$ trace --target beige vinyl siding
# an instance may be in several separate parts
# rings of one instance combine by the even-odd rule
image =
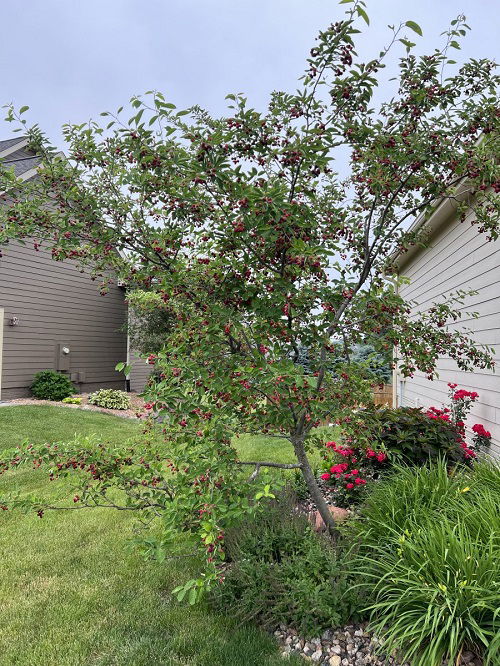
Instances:
[[[400,273],[410,279],[410,284],[401,286],[400,293],[405,299],[415,301],[413,308],[414,313],[425,312],[433,303],[445,299],[451,292],[476,290],[477,294],[467,297],[462,308],[463,318],[449,325],[450,330],[469,329],[475,342],[493,347],[496,361],[500,367],[500,241],[488,242],[485,235],[478,232],[477,227],[470,223],[470,217],[461,223],[454,217],[436,233],[429,247],[413,255],[401,269]],[[397,378],[399,400],[405,405],[426,407],[432,405],[439,406],[448,402],[448,382],[456,383],[462,388],[479,392],[479,398],[472,408],[468,426],[480,421],[493,434],[492,453],[500,456],[500,374],[478,369],[471,373],[461,372],[449,357],[441,357],[438,362],[439,379],[430,382],[420,373],[403,382],[403,394],[401,399],[401,378]],[[478,313],[478,318],[465,314],[472,311]]]
[[[124,327],[127,309],[123,289],[113,284],[106,295],[100,296],[98,282],[92,280],[88,272],[82,272],[72,261],[55,262],[47,250],[35,251],[31,244],[22,245],[15,241],[2,248],[3,256],[0,260],[0,306],[5,309],[4,325],[2,399],[26,396],[34,374],[40,370],[57,368],[58,345],[64,343],[71,348],[69,373],[75,380],[79,391],[87,391],[102,387],[124,388],[124,377],[114,369],[117,363],[126,359],[126,334]],[[18,326],[10,326],[8,322],[13,315],[19,318]]]

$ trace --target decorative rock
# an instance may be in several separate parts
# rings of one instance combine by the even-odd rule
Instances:
[[[338,507],[333,506],[329,506],[329,510],[333,517],[336,522],[344,522],[349,516],[349,511],[345,509]],[[325,529],[325,525],[318,511],[313,514],[313,521],[316,531],[321,531]]]
[[[380,652],[384,642],[370,633],[366,629],[366,624],[359,624],[340,627],[322,632],[321,637],[315,637],[307,641],[294,630],[285,628],[273,632],[281,645],[281,655],[286,659],[293,653],[299,654],[306,660],[318,666],[410,666],[410,664],[399,661],[397,655]],[[463,652],[459,666],[483,666],[481,661],[473,652]]]

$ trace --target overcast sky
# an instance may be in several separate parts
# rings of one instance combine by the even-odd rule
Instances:
[[[344,7],[334,0],[0,0],[0,103],[14,102],[15,106],[30,105],[29,123],[38,122],[56,144],[63,149],[59,127],[65,122],[83,122],[105,110],[115,110],[132,96],[150,89],[160,90],[180,108],[197,103],[216,114],[224,111],[224,97],[229,92],[246,92],[251,105],[263,109],[272,89],[293,90],[318,30],[343,16]],[[420,23],[425,37],[419,41],[419,49],[430,51],[439,43],[439,35],[460,12],[465,14],[472,29],[455,59],[489,57],[498,60],[498,0],[367,0],[371,24],[362,37],[360,52],[369,57],[377,54],[381,46],[389,42],[386,25],[410,19]],[[0,139],[11,137],[11,128],[7,123],[0,126]]]

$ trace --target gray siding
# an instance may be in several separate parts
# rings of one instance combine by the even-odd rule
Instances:
[[[138,392],[138,393],[142,392],[147,381],[153,369],[153,366],[149,365],[145,359],[136,355],[133,350],[130,350],[129,357],[129,362],[131,366],[131,370],[129,376],[131,391]]]
[[[450,330],[468,328],[475,342],[493,347],[498,370],[500,363],[500,241],[487,242],[484,234],[478,233],[477,228],[470,224],[470,218],[461,223],[454,217],[434,236],[431,246],[413,255],[407,263],[402,266],[401,273],[410,279],[410,284],[401,287],[401,293],[404,298],[417,301],[414,313],[426,311],[431,305],[457,289],[479,291],[476,295],[467,297],[463,310],[463,319],[449,325]],[[479,392],[479,398],[472,408],[468,426],[480,421],[493,434],[492,453],[500,456],[500,375],[486,370],[476,370],[472,373],[461,372],[449,357],[441,357],[438,363],[439,379],[430,382],[420,373],[402,383],[398,377],[399,402],[412,406],[439,406],[447,402],[448,382],[457,383],[459,387]],[[479,313],[477,320],[464,314],[470,311]]]
[[[46,250],[35,251],[30,244],[23,246],[15,241],[2,248],[3,256],[0,260],[0,307],[4,308],[2,387],[2,399],[27,396],[34,374],[41,369],[57,369],[58,345],[64,344],[70,347],[68,372],[75,381],[78,390],[84,392],[102,387],[124,388],[124,376],[114,370],[116,363],[125,360],[127,351],[126,333],[123,329],[127,310],[122,289],[113,285],[105,296],[101,296],[97,282],[92,281],[88,273],[80,271],[73,262],[55,262]],[[18,326],[10,326],[9,321],[15,315],[19,320]]]

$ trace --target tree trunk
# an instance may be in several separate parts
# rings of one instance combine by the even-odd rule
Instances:
[[[336,524],[322,493],[318,485],[312,470],[305,450],[303,441],[297,440],[293,442],[296,457],[301,466],[303,476],[307,485],[310,495],[316,506],[322,519],[331,535],[336,532]]]

